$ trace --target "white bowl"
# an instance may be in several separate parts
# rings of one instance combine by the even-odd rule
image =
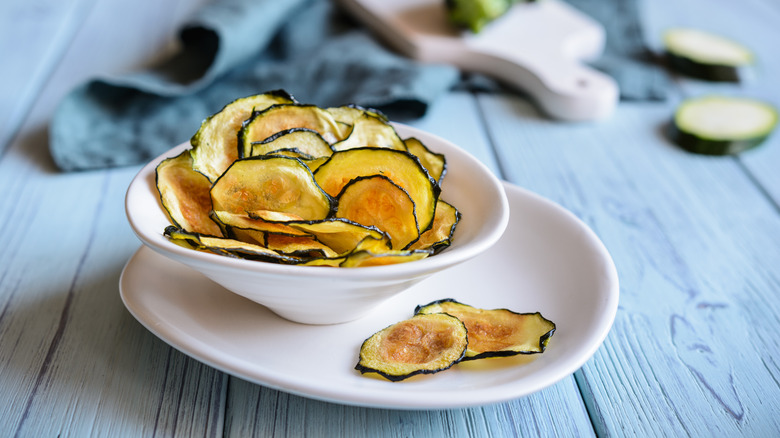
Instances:
[[[446,155],[447,170],[442,187],[441,198],[455,206],[462,214],[451,246],[437,255],[416,261],[394,265],[356,268],[334,268],[287,265],[231,258],[184,248],[169,241],[162,233],[170,222],[160,202],[155,183],[155,167],[165,158],[175,156],[190,145],[186,143],[171,149],[142,168],[128,188],[125,203],[126,213],[131,227],[143,243],[157,252],[192,268],[229,290],[267,307],[279,316],[295,322],[310,324],[333,324],[355,320],[390,298],[433,274],[452,267],[489,249],[503,234],[509,220],[509,208],[502,184],[488,168],[468,153],[444,139],[405,125],[394,124],[401,137],[418,137],[430,150]],[[446,291],[442,291],[442,298],[446,297]]]

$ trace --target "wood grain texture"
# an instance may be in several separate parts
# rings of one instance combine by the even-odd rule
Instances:
[[[33,103],[50,77],[85,17],[93,2],[89,0],[62,2],[46,0],[34,0],[27,2],[3,2],[0,6],[0,53],[4,57],[3,80],[0,84],[0,156],[5,148],[20,128]]]
[[[530,104],[513,98],[485,97],[480,100],[485,112],[494,115],[488,122],[508,179],[558,202],[589,224],[604,242],[614,258],[621,278],[621,302],[616,323],[605,345],[577,376],[599,435],[627,434],[641,436],[673,435],[682,430],[694,436],[729,433],[747,436],[766,436],[780,427],[771,411],[780,408],[776,400],[760,395],[766,391],[777,393],[776,341],[756,333],[778,309],[774,291],[780,286],[780,226],[773,204],[754,187],[754,182],[735,161],[691,155],[660,142],[652,130],[669,115],[669,104],[624,105],[611,121],[596,125],[583,125],[562,130],[549,121],[534,117]]]
[[[662,130],[680,99],[709,91],[749,95],[780,105],[780,88],[775,85],[780,66],[776,45],[780,35],[780,3],[770,0],[696,0],[643,2],[649,43],[657,45],[660,30],[671,25],[697,26],[731,36],[754,48],[760,59],[759,74],[753,82],[737,85],[710,84],[678,77],[667,103],[622,103],[612,118],[599,124],[562,124],[540,117],[533,105],[516,95],[452,92],[438,101],[424,118],[407,123],[449,139],[473,153],[498,175],[563,205],[588,224],[604,242],[616,262],[621,282],[620,308],[612,331],[594,357],[571,377],[526,398],[489,406],[439,411],[365,409],[302,398],[230,377],[167,346],[134,320],[119,300],[118,281],[122,267],[140,243],[128,228],[123,209],[124,191],[137,168],[65,174],[56,173],[47,152],[46,124],[58,101],[75,85],[90,77],[140,68],[167,54],[177,25],[205,0],[154,2],[16,0],[0,4],[0,48],[4,61],[0,97],[0,242],[0,436],[407,436],[411,437],[588,436],[780,436],[780,297],[780,145],[777,133],[761,147],[736,157],[706,157],[689,154],[666,141]]]
[[[225,433],[226,437],[295,437],[304,436],[327,437],[333,436],[350,437],[481,437],[528,436],[550,437],[563,436],[594,436],[582,402],[570,395],[578,392],[573,379],[567,379],[534,395],[510,402],[468,409],[421,411],[391,410],[362,408],[323,402],[296,396],[249,383],[236,378],[231,378]]]
[[[123,204],[124,192],[136,169],[63,175],[54,172],[46,147],[45,123],[59,99],[76,83],[102,71],[121,71],[152,59],[171,36],[175,26],[190,10],[185,3],[134,4],[138,9],[122,10],[119,2],[65,2],[73,10],[37,2],[29,12],[40,11],[41,22],[17,15],[2,17],[11,28],[3,34],[2,47],[19,41],[18,34],[37,34],[50,45],[31,45],[28,52],[15,51],[14,58],[30,77],[4,77],[2,92],[12,105],[2,108],[22,118],[4,127],[2,141],[11,140],[0,160],[0,190],[5,194],[0,201],[0,236],[4,241],[0,270],[0,385],[8,402],[0,403],[0,436],[96,436],[207,435],[221,434],[226,383],[226,376],[171,349],[139,325],[125,310],[118,296],[118,280],[122,267],[139,243],[126,224]],[[139,23],[150,27],[137,35]],[[100,53],[100,47],[113,51]],[[124,45],[124,53],[115,49]]]

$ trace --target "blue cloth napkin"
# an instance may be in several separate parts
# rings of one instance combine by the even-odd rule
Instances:
[[[353,103],[381,110],[399,120],[421,116],[432,101],[458,81],[459,73],[453,66],[421,64],[393,53],[381,45],[336,7],[326,0],[222,0],[205,6],[181,31],[182,51],[156,69],[118,77],[92,80],[71,91],[58,106],[50,124],[50,152],[57,166],[64,171],[82,170],[144,163],[168,149],[191,138],[205,117],[218,111],[227,103],[237,98],[282,88],[302,102],[325,106]]]
[[[440,94],[455,86],[481,91],[502,89],[488,80],[463,79],[454,66],[421,64],[394,53],[375,40],[371,34],[328,0],[219,0],[204,7],[180,30],[181,51],[158,67],[137,73],[91,80],[71,91],[59,105],[50,124],[50,152],[57,166],[64,172],[144,163],[170,148],[190,139],[205,117],[218,111],[227,103],[237,98],[283,88],[302,102],[326,107],[353,103],[383,111],[396,121],[419,117]],[[652,99],[661,97],[665,86],[660,75],[639,58],[644,52],[636,0],[566,0],[606,25],[608,39],[607,49],[598,66],[617,79],[624,99]]]

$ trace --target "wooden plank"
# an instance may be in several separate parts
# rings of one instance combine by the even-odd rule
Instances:
[[[33,0],[26,2],[7,1],[0,4],[0,51],[4,58],[3,79],[0,83],[0,154],[15,135],[45,83],[48,79],[93,3],[89,0],[62,2],[50,0]]]
[[[599,352],[577,375],[598,435],[633,436],[717,436],[726,434],[746,436],[772,436],[780,429],[778,387],[778,341],[758,328],[778,318],[780,307],[776,294],[780,283],[780,219],[773,206],[734,160],[690,155],[665,143],[657,130],[669,116],[670,104],[623,104],[608,123],[561,126],[538,117],[530,104],[515,98],[485,96],[481,101],[500,157],[510,180],[564,205],[591,226],[604,242],[615,260],[621,280],[621,302],[614,328]]]
[[[225,432],[226,437],[266,436],[285,437],[313,436],[366,437],[472,437],[527,436],[551,437],[566,436],[594,436],[583,405],[569,396],[577,390],[573,379],[568,379],[533,395],[511,402],[465,409],[408,411],[402,410],[370,409],[324,402],[289,394],[246,382],[236,378],[231,378]]]
[[[116,72],[136,66],[156,56],[161,45],[167,45],[176,27],[194,6],[194,2],[131,4],[114,1],[100,3],[90,10],[85,21],[65,24],[79,27],[61,62],[52,67],[52,75],[36,97],[15,96],[16,101],[33,98],[34,103],[19,132],[0,161],[0,187],[5,194],[0,200],[0,238],[4,239],[0,270],[0,384],[11,403],[0,403],[0,435],[41,436],[72,435],[135,436],[187,434],[220,435],[227,383],[224,375],[175,351],[151,335],[126,312],[118,295],[118,278],[124,264],[139,244],[126,222],[123,205],[124,191],[137,168],[61,175],[53,170],[46,146],[45,123],[59,99],[75,84],[99,72]],[[28,19],[9,22],[8,36],[26,32],[34,23]]]

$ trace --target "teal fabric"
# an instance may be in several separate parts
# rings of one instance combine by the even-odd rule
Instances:
[[[302,102],[325,106],[353,103],[382,110],[396,121],[420,117],[438,96],[455,86],[477,91],[501,90],[500,86],[486,78],[462,77],[453,66],[421,64],[391,52],[328,0],[218,0],[204,7],[181,30],[181,51],[155,69],[120,76],[95,79],[76,88],[65,97],[56,110],[50,125],[50,152],[57,166],[64,172],[144,163],[173,146],[189,140],[205,117],[216,112],[233,99],[277,89],[284,89]],[[641,58],[645,54],[636,0],[566,0],[605,25],[608,37],[607,51],[596,66],[617,78],[623,99],[662,99],[666,84],[656,68]]]
[[[421,64],[393,53],[381,45],[336,7],[326,0],[221,0],[206,6],[181,31],[182,51],[158,68],[125,76],[97,79],[81,85],[68,94],[59,105],[50,124],[50,152],[57,166],[64,171],[83,170],[143,163],[172,147],[190,139],[206,116],[215,113],[233,99],[276,89],[284,89],[302,102],[325,106],[353,103],[382,110],[398,120],[422,116],[429,104],[458,81],[460,73],[452,66]]]

